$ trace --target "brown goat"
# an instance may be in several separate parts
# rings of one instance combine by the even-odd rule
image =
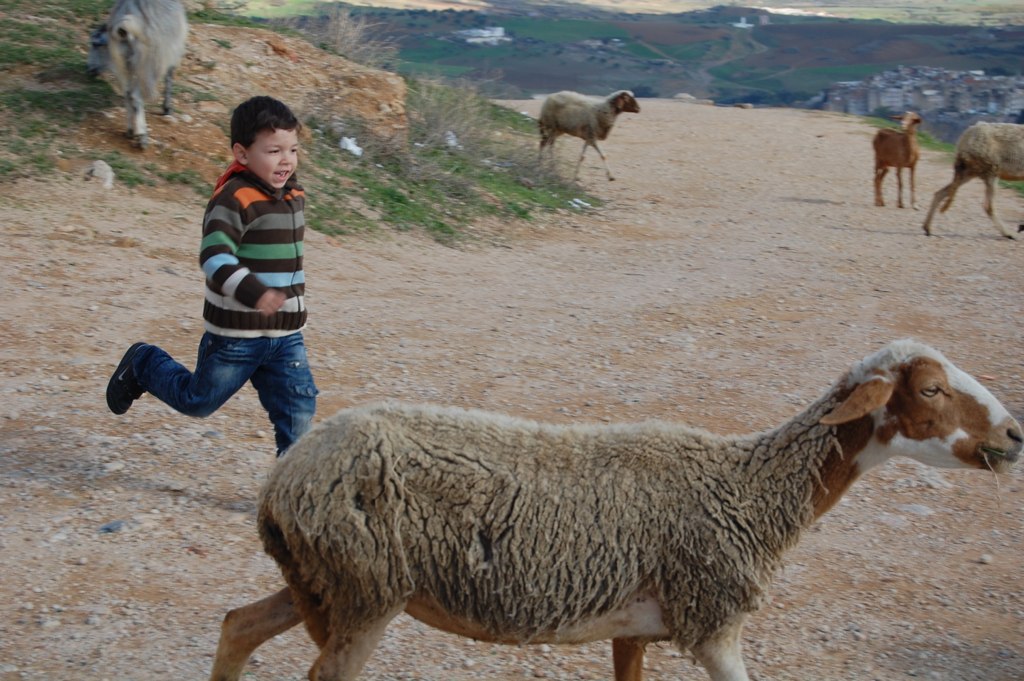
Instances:
[[[882,191],[882,182],[890,167],[895,167],[898,187],[898,207],[904,209],[902,172],[903,168],[909,168],[909,189],[911,206],[916,210],[918,207],[915,196],[915,167],[920,155],[916,132],[923,119],[918,113],[908,111],[901,116],[893,116],[892,120],[901,120],[901,130],[882,129],[877,132],[873,140],[875,159],[874,187],[875,191],[875,206],[885,206]]]

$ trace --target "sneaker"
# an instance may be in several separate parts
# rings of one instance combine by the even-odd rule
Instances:
[[[138,383],[133,367],[132,360],[145,343],[140,342],[131,345],[124,355],[110,379],[106,391],[106,401],[111,412],[118,415],[124,414],[135,400],[142,396],[145,392]]]

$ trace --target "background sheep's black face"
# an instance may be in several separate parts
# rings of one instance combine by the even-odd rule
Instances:
[[[616,104],[618,112],[623,113],[640,113],[640,107],[636,99],[631,94],[623,93],[617,100]]]
[[[108,68],[110,59],[108,41],[108,30],[105,24],[96,28],[90,35],[90,48],[87,59],[87,72],[92,77],[97,77]]]

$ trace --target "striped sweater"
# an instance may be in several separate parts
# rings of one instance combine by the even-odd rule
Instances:
[[[304,192],[293,175],[281,190],[274,190],[243,166],[233,165],[219,181],[205,212],[199,262],[206,277],[205,301],[203,315],[206,330],[219,335],[235,337],[281,337],[301,330],[306,323],[307,313],[304,302],[303,240],[305,228],[304,213]],[[286,303],[273,315],[262,315],[254,306],[268,288],[277,288],[287,295]]]

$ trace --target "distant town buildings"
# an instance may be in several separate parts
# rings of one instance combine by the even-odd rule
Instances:
[[[869,115],[885,109],[898,114],[910,109],[919,112],[933,130],[950,129],[953,137],[972,123],[981,120],[1000,122],[1016,122],[1024,110],[1024,76],[987,75],[982,71],[953,71],[931,67],[900,67],[859,81],[839,82],[827,89],[822,95],[822,109],[860,115]]]

